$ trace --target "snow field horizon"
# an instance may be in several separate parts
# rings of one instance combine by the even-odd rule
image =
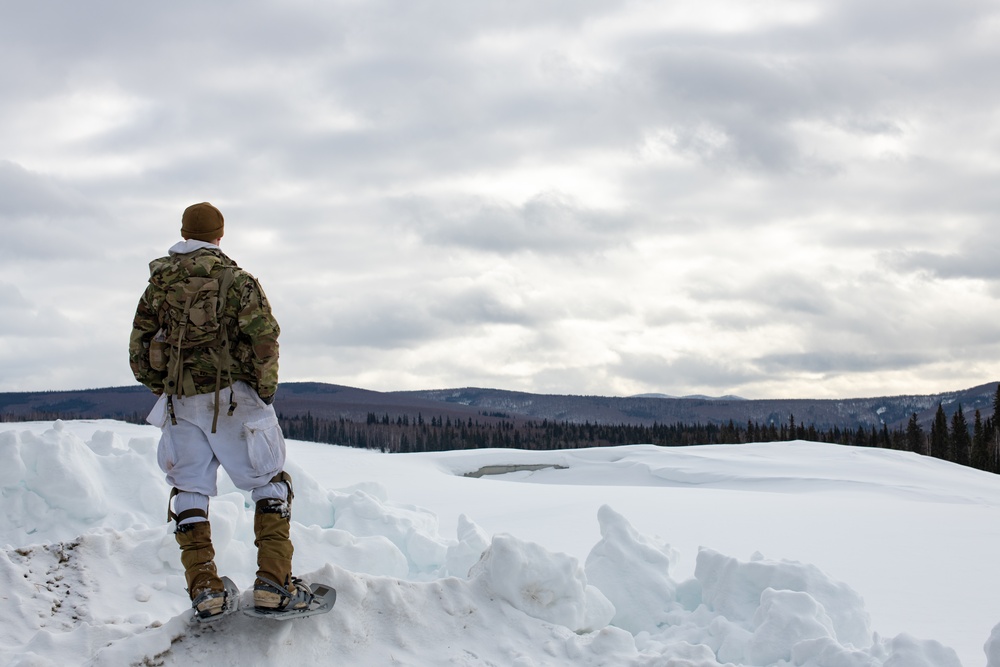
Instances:
[[[155,463],[156,428],[103,421],[0,423],[0,485],[7,510],[0,519],[0,570],[9,599],[0,636],[0,661],[13,665],[84,664],[248,664],[282,664],[288,660],[353,659],[361,664],[664,665],[687,667],[738,665],[817,667],[944,667],[981,665],[985,647],[989,667],[1000,667],[1000,615],[990,602],[1000,579],[990,566],[999,545],[1000,494],[991,475],[911,454],[803,442],[675,448],[636,446],[546,452],[491,450],[395,455],[289,440],[289,470],[295,481],[292,534],[297,575],[338,587],[338,604],[330,614],[279,627],[240,617],[212,629],[192,628],[177,547],[165,520],[167,488]],[[246,591],[255,570],[251,502],[222,473],[211,516],[219,569]],[[475,479],[462,476],[490,465],[552,466]]]

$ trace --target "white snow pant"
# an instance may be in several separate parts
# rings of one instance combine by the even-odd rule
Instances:
[[[194,508],[208,513],[209,497],[217,495],[217,472],[220,464],[237,487],[250,492],[254,502],[269,498],[287,500],[287,486],[283,483],[271,483],[271,479],[283,468],[286,456],[284,439],[273,406],[266,405],[246,382],[237,381],[232,388],[237,406],[232,416],[228,416],[230,388],[223,388],[219,394],[220,407],[216,433],[212,433],[215,392],[182,398],[174,396],[172,402],[177,423],[173,424],[168,413],[166,395],[160,397],[147,419],[149,423],[160,427],[162,432],[157,454],[158,463],[169,484],[180,491],[174,498],[173,511],[177,514]],[[206,520],[200,517],[190,517],[180,523],[189,523]]]

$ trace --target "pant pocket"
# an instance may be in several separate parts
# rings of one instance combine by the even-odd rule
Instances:
[[[175,465],[177,460],[176,449],[168,430],[163,430],[158,444],[157,453],[157,461],[160,468],[164,473],[169,473]]]
[[[167,407],[168,396],[163,393],[157,400],[146,419],[147,423],[157,427],[163,429],[166,424],[168,414]]]
[[[272,414],[257,420],[245,423],[243,428],[248,450],[251,467],[258,476],[281,471],[285,461],[285,444],[282,432],[276,416]]]

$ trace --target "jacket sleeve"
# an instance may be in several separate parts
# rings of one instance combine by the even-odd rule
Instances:
[[[238,323],[241,337],[249,342],[251,353],[249,362],[251,367],[244,370],[251,371],[255,381],[255,389],[263,401],[269,402],[273,399],[278,383],[278,360],[279,356],[278,339],[280,329],[273,315],[268,301],[258,282],[247,274],[247,279],[242,285]]]
[[[150,366],[149,355],[149,346],[150,342],[160,327],[156,310],[153,304],[153,286],[149,285],[139,301],[132,326],[129,344],[129,360],[132,371],[136,379],[157,394],[162,394],[164,387],[164,373],[155,370]]]

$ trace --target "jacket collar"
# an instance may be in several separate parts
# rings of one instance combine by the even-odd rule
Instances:
[[[186,239],[178,242],[171,247],[168,251],[170,255],[184,254],[188,254],[197,250],[204,249],[214,249],[218,250],[220,247],[214,244],[202,241],[190,239]]]

